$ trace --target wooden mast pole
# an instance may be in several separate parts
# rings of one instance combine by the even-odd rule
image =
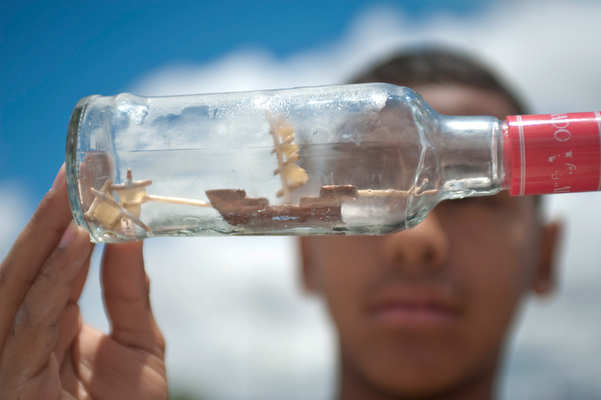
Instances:
[[[270,132],[272,136],[274,145],[274,150],[277,158],[278,168],[274,173],[279,173],[281,180],[282,188],[286,204],[291,204],[290,192],[284,167],[285,165],[281,148],[280,147],[280,140],[275,123],[270,117]]]

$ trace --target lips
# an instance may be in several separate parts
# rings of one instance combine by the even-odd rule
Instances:
[[[368,302],[367,313],[369,318],[377,324],[390,327],[409,329],[430,329],[441,328],[457,322],[462,313],[463,307],[460,298],[449,289],[445,287],[433,285],[414,286],[404,285],[394,285],[382,290]]]

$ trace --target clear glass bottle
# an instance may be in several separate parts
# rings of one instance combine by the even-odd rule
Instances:
[[[92,96],[82,99],[75,108],[69,123],[66,154],[69,197],[76,222],[88,229],[94,242],[121,242],[159,236],[365,234],[383,234],[410,228],[423,220],[429,211],[441,200],[494,194],[506,188],[514,195],[599,190],[599,159],[601,120],[599,113],[564,114],[509,117],[505,122],[489,116],[454,117],[437,114],[411,89],[385,84],[361,84],[236,93],[146,98],[124,93],[113,97]]]

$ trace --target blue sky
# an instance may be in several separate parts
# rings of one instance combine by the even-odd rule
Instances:
[[[439,14],[469,15],[481,11],[491,1],[460,0],[411,0],[394,2],[342,1],[231,1],[227,2],[207,1],[34,1],[12,0],[0,5],[0,166],[0,181],[17,180],[34,199],[40,199],[50,184],[64,157],[64,137],[71,110],[79,99],[91,94],[113,95],[126,90],[133,80],[151,70],[174,63],[199,63],[208,62],[230,52],[246,48],[260,48],[282,58],[304,50],[325,45],[339,39],[353,18],[367,8],[376,4],[393,6],[406,13],[415,24]]]

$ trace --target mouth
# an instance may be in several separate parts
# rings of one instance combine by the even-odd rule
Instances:
[[[445,291],[433,289],[397,288],[397,290],[389,291],[378,296],[368,307],[368,315],[377,324],[393,328],[414,329],[435,329],[450,325],[457,321],[461,315],[461,304],[453,295]]]

